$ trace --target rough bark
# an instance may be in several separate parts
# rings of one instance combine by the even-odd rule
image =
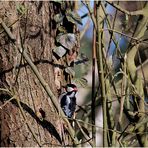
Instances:
[[[7,35],[1,27],[0,30],[1,34],[0,35],[0,86],[14,92],[19,99],[23,110],[26,116],[27,122],[23,117],[18,104],[15,100],[7,103],[0,111],[0,126],[1,132],[0,141],[0,146],[39,146],[36,141],[33,135],[30,131],[27,124],[32,128],[33,132],[40,144],[40,146],[54,146],[62,144],[59,124],[61,123],[57,113],[51,102],[43,88],[25,60],[22,57],[19,51],[15,49],[12,43]],[[60,11],[59,5],[52,2],[23,2],[0,2],[0,16],[6,24],[9,27],[12,23],[11,30],[16,38],[16,43],[22,42],[25,49],[43,77],[50,87],[53,93],[58,97],[57,89],[56,88],[54,78],[54,74],[52,58],[52,49],[55,43],[54,42],[56,34],[56,27],[53,21],[54,15]],[[0,105],[1,105],[12,97],[5,93],[0,93]],[[45,117],[43,121],[39,117],[40,113],[43,115],[45,112]],[[20,10],[22,6],[24,10]]]

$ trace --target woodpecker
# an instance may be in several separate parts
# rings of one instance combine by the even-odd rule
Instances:
[[[65,92],[62,94],[61,94],[59,98],[60,98],[60,104],[63,111],[68,118],[72,118],[73,115],[75,111],[76,107],[76,98],[75,96],[78,90],[77,89],[76,85],[72,84],[67,84],[65,88]]]

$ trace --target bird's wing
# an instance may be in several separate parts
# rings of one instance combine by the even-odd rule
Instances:
[[[71,97],[71,101],[69,105],[69,108],[71,112],[71,116],[72,118],[74,111],[75,113],[76,105],[76,97],[73,97],[72,99]]]

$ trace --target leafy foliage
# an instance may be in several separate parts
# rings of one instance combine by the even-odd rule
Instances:
[[[79,23],[77,24],[83,25],[82,20],[78,13],[70,10],[67,10],[66,12],[66,16],[67,20],[73,23],[74,24]]]
[[[55,52],[56,54],[59,58],[62,58],[66,53],[67,52],[66,49],[61,46],[57,46],[59,47],[55,47],[53,50],[54,54]]]
[[[17,12],[21,15],[25,14],[27,12],[27,8],[23,5],[21,4],[17,4],[16,6]]]
[[[75,76],[75,72],[73,68],[71,67],[67,67],[66,69],[65,67],[65,72],[72,76]]]
[[[58,15],[57,13],[54,17],[55,22],[57,23],[61,23],[63,20],[64,16],[60,13]]]
[[[72,50],[74,46],[75,46],[77,42],[75,34],[71,33],[67,33],[65,34],[59,34],[56,39],[56,41],[62,45],[63,47],[69,50]]]

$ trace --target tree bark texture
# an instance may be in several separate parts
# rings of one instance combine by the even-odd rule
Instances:
[[[57,113],[45,91],[32,71],[28,64],[23,58],[19,51],[14,47],[8,36],[5,32],[1,26],[0,27],[0,87],[8,89],[14,92],[20,101],[21,105],[26,117],[26,121],[23,117],[17,102],[13,100],[9,102],[10,96],[6,93],[0,93],[0,105],[8,101],[7,104],[1,108],[0,113],[0,146],[39,146],[36,141],[33,135],[30,131],[27,124],[32,128],[33,132],[40,144],[40,146],[54,146],[61,145],[62,142],[60,132],[60,128],[59,124],[61,123]],[[28,54],[31,59],[37,67],[40,73],[50,87],[53,93],[58,97],[57,89],[56,88],[54,78],[54,65],[52,61],[52,48],[54,47],[56,34],[56,25],[53,20],[54,15],[60,11],[59,3],[58,5],[53,2],[44,2],[38,1],[28,2],[22,1],[18,2],[16,1],[10,2],[0,1],[0,16],[5,23],[10,29],[16,38],[16,44],[22,41],[24,48]],[[44,115],[45,116],[44,120],[40,120],[39,115]]]

